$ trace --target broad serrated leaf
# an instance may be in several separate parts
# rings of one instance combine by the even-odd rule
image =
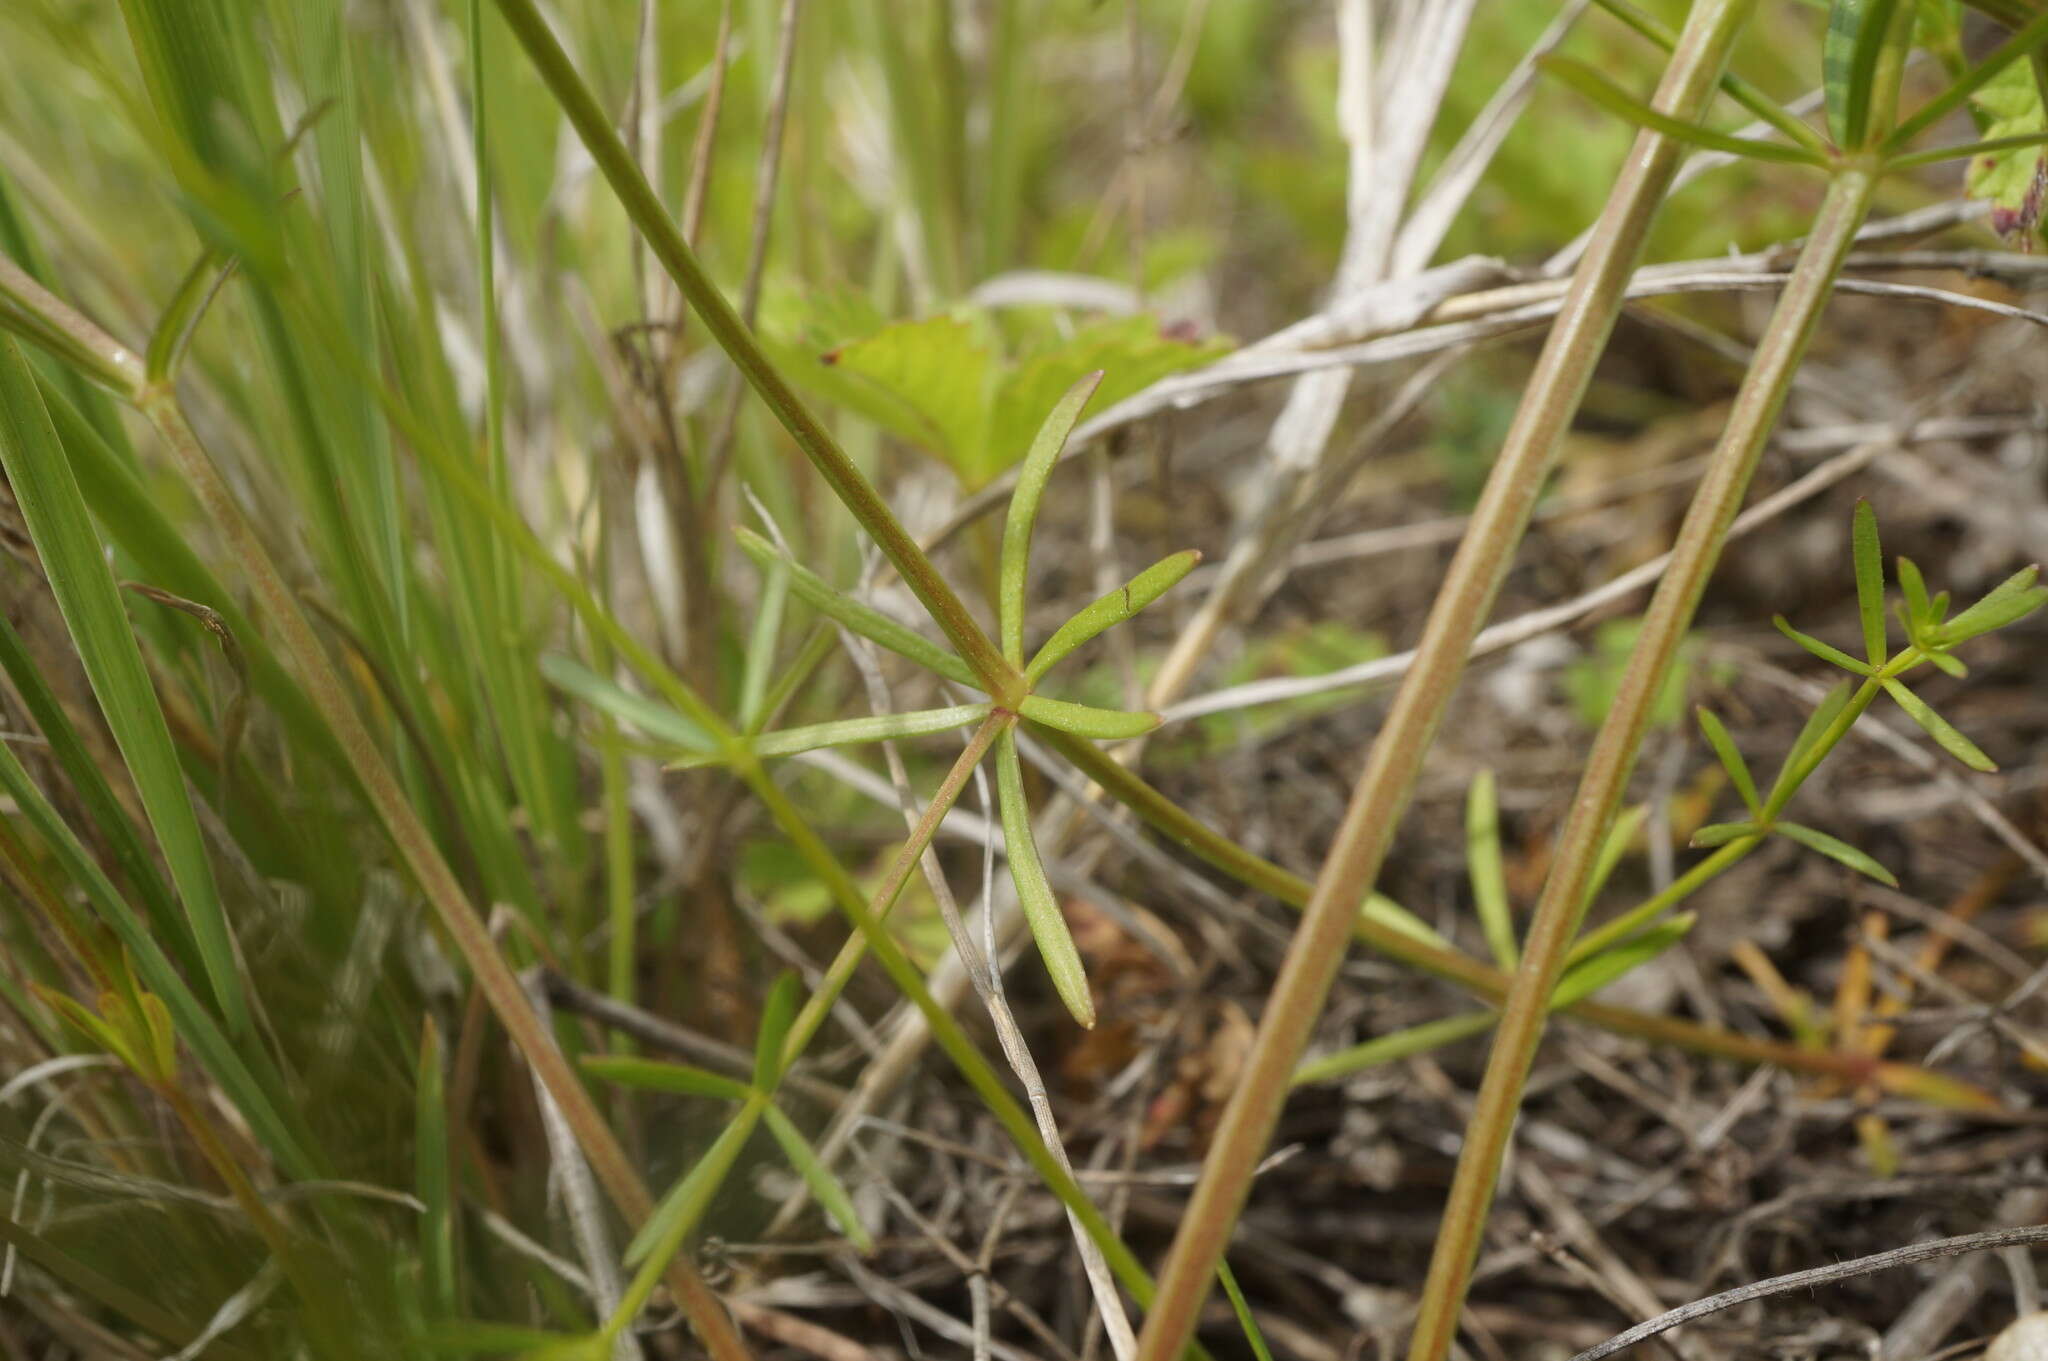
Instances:
[[[1160,717],[1156,712],[1115,710],[1057,700],[1038,695],[1028,695],[1020,702],[1019,712],[1024,717],[1077,735],[1099,740],[1120,740],[1138,737],[1155,729],[1160,724]]]
[[[1813,655],[1860,676],[1872,675],[1872,667],[1835,648],[1792,627],[1782,615],[1773,615],[1773,622],[1780,632]]]
[[[687,717],[657,701],[633,693],[565,656],[550,654],[539,659],[542,674],[560,690],[631,725],[657,741],[700,755],[714,753],[718,748],[712,736]]]
[[[747,1084],[736,1079],[688,1065],[621,1055],[589,1055],[581,1059],[582,1067],[594,1077],[620,1085],[643,1090],[732,1101],[746,1101],[752,1093]]]
[[[1859,500],[1852,519],[1852,555],[1859,613],[1867,659],[1872,670],[1883,666],[1888,654],[1885,623],[1883,566],[1875,512],[1867,500]]]
[[[780,1080],[783,1049],[796,1011],[801,985],[794,973],[784,972],[777,978],[764,1002],[757,1033],[755,1052],[754,1086],[762,1093],[772,1092]]]
[[[1745,821],[1705,825],[1696,830],[1690,842],[1691,847],[1702,849],[1716,847],[1741,838],[1760,834],[1756,823]]]
[[[1152,565],[1123,586],[1096,599],[1062,624],[1036,653],[1025,670],[1026,680],[1034,685],[1053,666],[1102,632],[1133,617],[1185,577],[1201,561],[1201,554],[1193,549],[1171,555]]]
[[[2028,146],[1974,156],[1965,173],[1964,192],[1969,198],[1990,203],[1992,228],[2007,239],[2034,240],[2041,229],[2044,190],[2048,190],[2048,151]],[[2032,70],[2023,60],[2002,69],[1970,97],[1980,116],[1980,130],[1987,139],[2037,134],[2045,130],[2042,109]]]
[[[1060,907],[1054,896],[1035,845],[1014,729],[1006,727],[997,740],[997,791],[1009,868],[1025,917],[1056,991],[1076,1020],[1084,1027],[1093,1028],[1095,1012],[1085,971]]]
[[[1916,722],[1947,751],[1968,766],[1983,772],[1997,771],[1997,765],[1969,740],[1949,724],[1913,692],[1896,679],[1887,679],[1882,686]]]
[[[873,1252],[873,1241],[860,1220],[847,1191],[825,1165],[787,1116],[771,1104],[762,1111],[768,1127],[794,1169],[798,1172],[820,1205],[861,1253]]]
[[[1506,889],[1494,772],[1489,769],[1481,769],[1474,777],[1468,791],[1465,826],[1468,877],[1473,891],[1475,908],[1491,953],[1502,969],[1512,971],[1519,962],[1519,950]]]
[[[987,480],[990,401],[996,368],[984,327],[963,316],[944,315],[896,322],[818,355],[775,343],[766,347],[780,369],[797,383],[848,408],[892,434],[946,461],[967,482],[977,485]]]
[[[1701,707],[1697,709],[1698,723],[1721,764],[1727,772],[1745,806],[1753,815],[1761,816],[1762,805],[1749,769],[1721,721],[1708,709]]]
[[[791,590],[804,602],[862,636],[942,676],[979,690],[981,683],[960,658],[901,623],[835,589],[815,573],[795,562],[763,537],[743,527],[735,527],[735,539],[742,551],[765,568],[778,562],[787,566]]]
[[[1023,637],[1030,545],[1042,497],[1053,468],[1079,416],[1101,383],[1103,375],[1099,370],[1080,377],[1047,412],[1030,445],[1009,504],[1000,552],[998,611],[1000,642],[1006,659],[1013,667],[1024,665]]]
[[[1894,888],[1898,886],[1896,878],[1872,857],[1839,839],[1804,825],[1780,820],[1773,828],[1798,843],[1818,852],[1864,875]]]
[[[1098,370],[1104,375],[1094,401],[1101,411],[1170,375],[1206,365],[1230,352],[1235,344],[1225,337],[1191,338],[1162,325],[1157,317],[1137,315],[1085,323],[1055,345],[1026,357],[997,385],[984,478],[991,478],[1015,464],[1026,451],[1025,432],[1035,428],[1040,416],[1083,375]]]
[[[2024,618],[2048,602],[2048,587],[2036,586],[2039,566],[2030,566],[2011,575],[1979,600],[1946,622],[1941,629],[1941,640],[1952,645],[2007,626]]]

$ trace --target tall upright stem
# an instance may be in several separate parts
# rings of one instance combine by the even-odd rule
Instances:
[[[1550,997],[1569,953],[1602,841],[1612,825],[1655,703],[1787,394],[1856,232],[1868,211],[1876,168],[1851,162],[1837,173],[1748,372],[1674,546],[1672,561],[1649,606],[1619,690],[1595,741],[1527,936],[1472,1114],[1421,1300],[1409,1361],[1442,1361],[1452,1343],[1526,1078],[1544,1027]]]
[[[1390,709],[1269,999],[1244,1077],[1223,1117],[1141,1334],[1137,1361],[1172,1361],[1186,1344],[1291,1083],[1292,1073],[1332,984],[1360,905],[1376,877],[1471,645],[1492,603],[1620,309],[1623,293],[1682,152],[1678,144],[1645,131],[1633,146],[1540,357],[1517,415],[1427,622],[1416,660]],[[1659,112],[1691,124],[1702,115],[1753,0],[1697,0],[1653,102]]]

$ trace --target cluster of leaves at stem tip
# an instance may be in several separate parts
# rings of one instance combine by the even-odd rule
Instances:
[[[720,741],[681,713],[629,691],[560,656],[542,663],[555,684],[638,728],[675,767],[734,766],[825,748],[930,734],[994,722],[997,795],[1011,878],[1031,930],[1058,995],[1081,1025],[1093,1026],[1094,1012],[1085,973],[1035,846],[1017,741],[1017,724],[1026,721],[1096,740],[1130,739],[1149,732],[1160,722],[1157,714],[1099,708],[1040,695],[1038,687],[1053,667],[1089,641],[1144,609],[1187,575],[1201,558],[1193,549],[1170,555],[1073,614],[1027,660],[1023,646],[1030,544],[1043,493],[1072,429],[1104,376],[1099,371],[1083,377],[1055,404],[1031,443],[1010,502],[1000,552],[997,610],[1001,651],[1011,673],[998,693],[956,653],[833,587],[776,543],[742,527],[736,531],[740,546],[763,570],[765,583],[742,683],[739,731]],[[953,686],[982,691],[987,698],[951,706],[767,730],[776,707],[770,674],[787,598],[792,595],[841,627],[925,668]]]
[[[1808,776],[1881,692],[1889,696],[1946,751],[1976,771],[1997,769],[1984,753],[1905,684],[1900,677],[1926,663],[1956,678],[1966,674],[1966,666],[1952,654],[1958,645],[2021,620],[2048,602],[2048,588],[2037,584],[2039,568],[2033,565],[2012,574],[1975,603],[1950,619],[1948,592],[1929,596],[1919,569],[1906,557],[1896,560],[1901,596],[1893,609],[1906,637],[1904,647],[1892,652],[1887,629],[1883,565],[1875,515],[1868,502],[1859,502],[1853,518],[1852,550],[1864,655],[1862,660],[1794,628],[1781,615],[1773,618],[1777,628],[1800,647],[1861,680],[1838,684],[1816,709],[1793,744],[1773,785],[1762,794],[1724,725],[1708,710],[1698,712],[1704,733],[1750,815],[1743,821],[1706,825],[1695,835],[1693,845],[1704,847],[1743,846],[1777,832],[1891,886],[1896,879],[1868,855],[1818,831],[1783,819],[1782,810]]]
[[[1950,61],[1951,83],[1904,120],[1895,120],[1895,100],[1904,59],[1919,24],[1934,36],[1958,30],[1955,0],[1834,0],[1823,45],[1825,135],[1741,77],[1723,75],[1720,90],[1747,113],[1768,125],[1782,140],[1738,136],[1711,130],[1660,113],[1587,64],[1552,55],[1540,63],[1549,73],[1604,108],[1636,124],[1700,149],[1771,162],[1805,165],[1831,171],[1851,165],[1878,171],[1902,170],[1961,158],[1992,158],[2048,144],[2048,132],[2038,129],[1919,151],[1908,149],[1921,135],[1961,108],[1982,115],[1971,101],[1984,87],[2023,59],[2029,59],[2037,92],[2048,88],[2048,70],[2036,57],[2048,39],[2048,12],[2010,0],[1968,0],[1972,6],[2013,31],[2006,41],[1976,64]],[[1597,0],[1602,8],[1639,34],[1670,52],[1677,38],[1664,24],[1625,0]]]

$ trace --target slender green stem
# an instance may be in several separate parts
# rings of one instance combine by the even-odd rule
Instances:
[[[1344,955],[1344,945],[1378,871],[1479,627],[1488,613],[1620,308],[1623,294],[1683,149],[1673,140],[1646,130],[1635,142],[1567,294],[1497,461],[1427,621],[1416,659],[1390,709],[1271,994],[1242,1080],[1223,1117],[1162,1276],[1158,1304],[1147,1314],[1137,1361],[1173,1361],[1189,1337],[1286,1096],[1297,1062]],[[1660,114],[1697,123],[1716,89],[1731,44],[1754,0],[1703,0],[1694,6],[1653,103]]]
[[[640,170],[609,118],[555,39],[532,0],[496,0],[503,15],[646,241],[713,337],[880,549],[998,703],[1014,704],[1021,683],[964,604],[856,466],[770,362],[748,328],[705,273],[683,235]]]
[[[1647,723],[1735,514],[1846,256],[1871,203],[1876,177],[1870,165],[1852,161],[1836,175],[1752,364],[1673,549],[1672,561],[1643,619],[1631,660],[1587,763],[1554,862],[1525,938],[1523,961],[1514,978],[1471,1118],[1423,1293],[1409,1361],[1439,1361],[1449,1353],[1530,1063],[1543,1032],[1550,996],[1569,953],[1598,853],[1624,793]]]
[[[1755,850],[1765,839],[1763,834],[1741,837],[1720,847],[1676,878],[1662,891],[1582,937],[1574,944],[1567,958],[1567,966],[1589,958],[1649,925]]]

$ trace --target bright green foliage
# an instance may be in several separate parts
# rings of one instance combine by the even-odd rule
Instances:
[[[963,312],[894,323],[819,353],[785,343],[770,350],[797,381],[901,439],[947,462],[969,488],[980,487],[1018,463],[1027,451],[1030,433],[1082,376],[1098,370],[1105,374],[1097,406],[1102,409],[1170,374],[1210,363],[1233,348],[1222,339],[1191,341],[1166,333],[1155,318],[1140,316],[1088,323],[1058,343],[1010,362],[999,357],[996,321],[986,314]]]
[[[2044,190],[2048,190],[2048,151],[2040,147],[2022,147],[1972,156],[1966,172],[1965,191],[1970,197],[1992,204],[1994,226],[2002,235],[2033,241],[2041,233]],[[1985,139],[2039,134],[2047,129],[2034,72],[2027,63],[2016,63],[2006,68],[1971,96]]]

